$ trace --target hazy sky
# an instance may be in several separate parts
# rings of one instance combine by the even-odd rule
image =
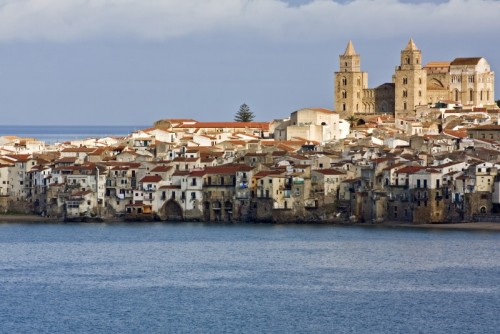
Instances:
[[[148,125],[161,118],[188,117],[202,121],[231,120],[242,103],[247,103],[260,121],[286,117],[295,110],[306,107],[333,108],[333,74],[338,68],[338,55],[343,52],[349,39],[353,40],[356,51],[361,54],[361,68],[369,73],[369,87],[390,81],[401,52],[411,36],[423,53],[424,62],[451,60],[457,57],[484,56],[498,73],[500,66],[499,45],[500,19],[500,1],[487,0],[416,1],[378,0],[335,1],[331,0],[22,0],[0,0],[0,125],[21,124]],[[495,99],[500,98],[498,86]]]

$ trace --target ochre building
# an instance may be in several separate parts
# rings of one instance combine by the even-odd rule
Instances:
[[[339,56],[339,71],[335,73],[334,87],[335,109],[344,118],[354,115],[359,115],[379,113],[394,114],[398,118],[415,115],[415,109],[419,106],[424,106],[441,101],[452,101],[465,105],[486,107],[495,105],[494,88],[494,75],[487,60],[483,57],[465,58],[457,58],[450,62],[430,62],[423,67],[422,60],[422,53],[411,38],[407,45],[401,52],[401,60],[392,77],[392,83],[385,83],[375,88],[368,88],[368,73],[361,70],[361,56],[357,54],[350,40],[344,53]]]

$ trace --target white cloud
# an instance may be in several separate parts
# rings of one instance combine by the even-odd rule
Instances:
[[[0,40],[46,40],[61,41],[93,38],[126,37],[160,40],[192,35],[224,31],[236,33],[255,33],[272,39],[307,38],[322,39],[333,35],[351,38],[358,36],[392,36],[425,33],[439,34],[484,33],[500,30],[500,20],[496,17],[500,11],[500,2],[489,0],[451,0],[446,3],[401,3],[396,0],[357,0],[341,3],[330,0],[315,0],[300,6],[290,6],[281,0],[4,0],[0,0]]]

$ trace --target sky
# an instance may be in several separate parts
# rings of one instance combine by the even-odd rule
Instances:
[[[333,108],[333,75],[339,66],[338,56],[343,53],[349,39],[361,57],[361,69],[369,74],[369,88],[391,80],[395,67],[400,63],[400,53],[411,37],[422,51],[423,61],[450,61],[458,57],[484,56],[495,72],[500,70],[500,46],[498,42],[500,1],[486,0],[442,0],[438,1],[394,0],[105,0],[0,0],[0,125],[150,125],[156,120],[170,118],[191,118],[201,121],[232,121],[241,104],[247,103],[259,122],[288,117],[295,110],[310,107]],[[500,99],[500,91],[497,86],[495,98]]]

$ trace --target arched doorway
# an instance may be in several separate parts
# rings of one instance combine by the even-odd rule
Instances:
[[[183,211],[180,205],[175,200],[171,199],[165,203],[160,211],[161,218],[164,220],[171,221],[182,221],[183,219]]]
[[[224,209],[226,216],[227,217],[225,217],[227,221],[231,221],[232,220],[233,210],[233,206],[232,202],[228,201],[227,200],[224,204]]]
[[[212,203],[213,216],[214,216],[215,221],[220,221],[221,219],[221,202],[218,200],[216,200],[216,201]]]

